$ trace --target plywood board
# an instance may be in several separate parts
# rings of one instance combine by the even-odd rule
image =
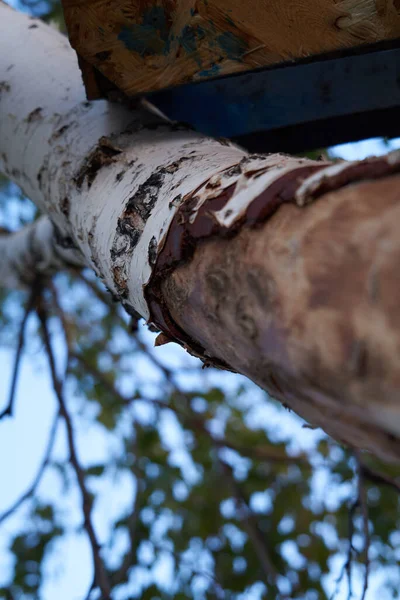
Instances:
[[[90,73],[93,67],[125,93],[130,96],[181,84],[256,68],[327,52],[400,37],[400,0],[62,0],[70,40],[79,55],[86,84],[90,97],[105,95],[105,86],[101,78]]]

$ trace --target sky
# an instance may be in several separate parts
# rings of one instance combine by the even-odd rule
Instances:
[[[15,417],[0,422],[0,514],[10,506],[27,488],[34,477],[43,455],[56,407],[56,401],[53,395],[44,359],[38,346],[35,351],[24,357],[17,391]],[[77,531],[80,522],[79,499],[77,495],[63,494],[59,479],[50,473],[44,477],[39,489],[41,495],[45,498],[58,498],[58,503],[69,516],[72,532],[57,543],[57,550],[45,566],[48,575],[41,600],[83,600],[92,580],[92,564],[86,535]],[[130,504],[134,491],[130,482],[105,480],[97,485],[101,494],[94,513],[95,526],[101,541],[107,538],[112,516],[120,514]],[[101,458],[118,449],[118,440],[105,437],[98,426],[77,429],[77,438],[80,455],[84,464],[94,464]],[[270,421],[275,419],[277,430],[281,428],[283,436],[293,435],[293,446],[306,448],[313,444],[317,434],[302,428],[300,420],[288,414],[282,421],[282,412],[275,412],[270,406],[268,416]],[[358,159],[373,154],[382,154],[388,151],[388,146],[376,139],[357,143],[340,145],[332,149],[332,154],[348,159]],[[8,580],[11,558],[6,549],[9,535],[18,528],[24,517],[24,508],[0,527],[0,585]],[[0,349],[0,412],[6,404],[12,368],[13,352],[9,349]],[[168,444],[176,448],[177,460],[184,460],[184,443],[173,423],[164,423],[165,431],[169,431]],[[66,448],[63,427],[59,427],[54,456],[65,457]],[[170,576],[168,557],[164,557],[164,561],[155,566],[156,576],[167,581]],[[160,358],[174,362],[174,353],[183,352],[179,347],[171,351],[170,346],[158,350]],[[374,588],[379,582],[379,576],[375,576],[367,600],[374,600]],[[255,403],[253,417],[256,423],[263,408]],[[339,560],[336,565],[332,565],[332,579],[343,565]],[[400,139],[390,142],[390,148],[400,148]],[[261,596],[255,591],[254,595],[248,595],[242,600],[251,600]],[[138,591],[136,583],[130,593],[134,594]],[[225,380],[225,385],[229,386],[231,381],[228,376]],[[345,597],[344,591],[337,596],[338,600]],[[120,540],[120,550],[124,548],[124,539]],[[139,573],[137,581],[141,580]]]

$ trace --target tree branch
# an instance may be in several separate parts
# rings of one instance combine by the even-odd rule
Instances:
[[[354,455],[356,460],[357,470],[357,495],[349,510],[348,519],[349,524],[348,529],[348,534],[349,544],[347,558],[339,575],[336,581],[336,586],[333,594],[330,599],[333,600],[339,591],[339,585],[343,578],[345,573],[347,573],[348,583],[349,588],[348,595],[348,600],[352,599],[352,578],[351,571],[354,547],[353,545],[354,525],[354,516],[358,507],[360,510],[363,524],[364,544],[364,556],[365,572],[362,591],[361,600],[365,600],[366,595],[369,583],[369,574],[370,570],[369,551],[371,540],[369,530],[368,503],[366,489],[364,483],[365,476],[367,478],[365,466],[362,462],[358,451],[354,451]],[[393,485],[390,479],[389,485]]]
[[[233,492],[243,524],[248,535],[252,542],[267,583],[276,585],[278,574],[268,550],[264,537],[259,530],[256,520],[239,485],[236,481],[229,465],[222,460],[218,459],[223,474],[230,486]]]
[[[58,291],[53,281],[49,280],[48,286],[51,292],[53,302],[53,306],[56,314],[60,321],[64,335],[68,353],[67,360],[67,364],[68,362],[73,343],[70,324],[67,318],[64,310],[59,299]]]
[[[400,482],[399,482],[387,475],[369,466],[364,462],[360,461],[360,465],[363,476],[370,481],[377,484],[391,487],[400,493]]]
[[[136,493],[131,513],[127,521],[127,525],[129,537],[130,546],[124,556],[121,564],[117,571],[112,576],[112,581],[113,585],[116,585],[127,579],[129,571],[133,564],[134,556],[134,550],[136,543],[135,539],[136,529],[140,511],[142,507],[142,476],[134,461],[131,467],[131,470],[136,480]],[[138,457],[138,451],[136,443],[134,443],[133,451],[136,460]]]
[[[342,568],[341,572],[336,580],[336,584],[335,589],[329,600],[334,600],[339,591],[339,586],[344,577],[345,573],[347,573],[348,584],[349,588],[348,593],[348,600],[350,600],[352,596],[352,588],[351,571],[354,547],[353,544],[354,524],[353,520],[354,518],[354,514],[357,508],[358,504],[358,496],[355,501],[351,505],[349,508],[348,517],[348,539],[349,543],[348,547],[347,556]]]
[[[0,414],[0,420],[7,416],[12,416],[14,404],[19,371],[25,338],[25,331],[28,319],[33,309],[38,296],[39,291],[37,282],[33,282],[29,297],[19,329],[18,341],[14,363],[12,378],[8,402],[5,409]]]
[[[70,356],[82,363],[86,371],[92,375],[120,404],[127,405],[139,399],[143,400],[160,408],[171,410],[181,419],[184,426],[197,431],[210,439],[213,445],[220,448],[227,447],[250,458],[268,461],[272,463],[277,463],[300,464],[304,466],[310,465],[307,457],[303,455],[289,456],[282,453],[278,452],[273,448],[257,447],[253,448],[238,444],[225,438],[217,438],[212,436],[211,432],[207,429],[205,421],[197,415],[187,414],[184,410],[166,403],[165,401],[155,398],[148,398],[144,396],[129,398],[124,397],[98,368],[86,359],[83,355],[76,351],[72,350]],[[170,378],[169,380],[176,394],[187,401],[187,396]]]
[[[0,281],[21,286],[21,278],[12,266],[16,256],[28,281],[37,269],[65,268],[66,263],[91,266],[131,314],[135,312],[207,363],[241,372],[307,420],[343,442],[369,450],[382,457],[396,459],[400,454],[400,423],[394,416],[398,399],[398,357],[392,349],[399,347],[400,332],[394,299],[400,290],[396,257],[400,250],[398,188],[400,180],[400,152],[363,160],[333,164],[285,155],[251,155],[238,147],[167,122],[142,108],[131,110],[119,104],[102,101],[87,103],[74,53],[62,37],[39,21],[31,32],[29,18],[0,3],[0,71],[5,73],[1,97],[0,168],[17,182],[45,215],[24,233],[10,235],[1,247]],[[30,86],[33,71],[42,73],[41,86]],[[379,287],[372,265],[379,265]],[[375,377],[384,361],[385,376]],[[67,246],[75,259],[65,260]],[[13,52],[13,66],[10,70],[9,50]],[[36,235],[33,253],[31,234]]]
[[[22,504],[34,494],[50,461],[52,451],[56,437],[59,414],[58,411],[53,421],[50,431],[49,437],[42,461],[35,477],[31,485],[19,499],[8,509],[4,513],[0,515],[0,524],[10,517]]]
[[[364,477],[363,466],[360,460],[358,451],[356,452],[358,479],[358,500],[362,518],[364,538],[364,556],[365,570],[361,600],[365,600],[366,595],[369,583],[369,573],[370,569],[369,550],[371,542],[369,528],[368,505],[367,492],[364,483]]]
[[[63,393],[63,386],[57,374],[54,355],[47,323],[47,312],[42,301],[38,307],[37,312],[41,325],[44,342],[49,364],[53,388],[59,404],[59,412],[65,423],[67,432],[67,438],[70,456],[70,461],[75,472],[78,484],[82,497],[82,508],[84,516],[84,526],[89,538],[92,551],[96,585],[98,586],[102,594],[102,600],[111,600],[110,590],[110,586],[106,569],[100,554],[100,548],[91,518],[92,504],[92,499],[86,487],[84,472],[80,464],[77,454],[73,430],[72,420],[66,405]]]

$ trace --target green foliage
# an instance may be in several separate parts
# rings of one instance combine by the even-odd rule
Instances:
[[[90,272],[58,274],[54,281],[58,302],[49,292],[50,328],[61,353],[65,343],[60,314],[68,334],[70,358],[66,383],[66,399],[77,432],[97,427],[105,441],[119,439],[121,449],[87,465],[82,470],[95,514],[100,497],[118,488],[122,476],[131,482],[134,491],[124,510],[116,515],[102,554],[112,588],[118,591],[118,598],[133,598],[129,582],[137,576],[138,568],[147,578],[135,597],[145,598],[238,599],[252,596],[251,588],[260,592],[253,597],[272,598],[329,598],[333,590],[324,581],[336,556],[345,564],[349,545],[349,507],[356,501],[356,474],[354,457],[321,433],[308,430],[308,436],[316,441],[309,451],[293,450],[291,435],[282,433],[276,423],[291,422],[292,431],[304,432],[298,420],[247,382],[232,375],[202,371],[193,360],[176,351],[153,350],[153,337],[139,326],[139,333],[131,333],[127,316]],[[55,549],[55,541],[77,529],[70,522],[69,513],[61,510],[62,498],[77,492],[77,478],[66,453],[63,459],[50,457],[44,469],[58,479],[61,491],[49,501],[36,486],[27,502],[28,512],[10,539],[9,550],[15,561],[7,583],[0,591],[0,598],[39,598],[46,576],[42,566]],[[371,573],[394,566],[398,556],[398,492],[390,487],[365,479],[371,534]],[[4,293],[3,302],[3,343],[8,343],[19,327],[21,299]],[[359,509],[354,516],[354,564],[363,565],[363,525]],[[173,573],[164,581],[151,575],[152,567],[168,557]],[[395,480],[397,473],[395,468],[365,457],[367,466]],[[384,587],[396,598],[399,581],[388,572]],[[37,325],[32,321],[28,349],[38,346]],[[127,541],[126,548],[115,555],[114,545],[121,534]],[[280,576],[274,585],[269,563]],[[81,514],[79,531],[85,531],[85,517]],[[162,365],[172,357],[174,369]]]
[[[56,519],[53,506],[34,502],[27,516],[26,527],[15,536],[9,549],[15,557],[14,567],[9,587],[0,589],[0,598],[7,598],[22,597],[28,600],[37,598],[43,579],[42,567],[46,555],[50,550],[55,540],[63,535],[63,529]]]

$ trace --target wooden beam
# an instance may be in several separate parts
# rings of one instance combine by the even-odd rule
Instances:
[[[63,0],[65,18],[71,43],[78,55],[129,96],[181,84],[244,71],[336,50],[400,37],[400,3],[396,0],[109,0]],[[93,77],[85,68],[83,75],[91,99],[106,94],[101,84],[96,87],[93,83]]]

